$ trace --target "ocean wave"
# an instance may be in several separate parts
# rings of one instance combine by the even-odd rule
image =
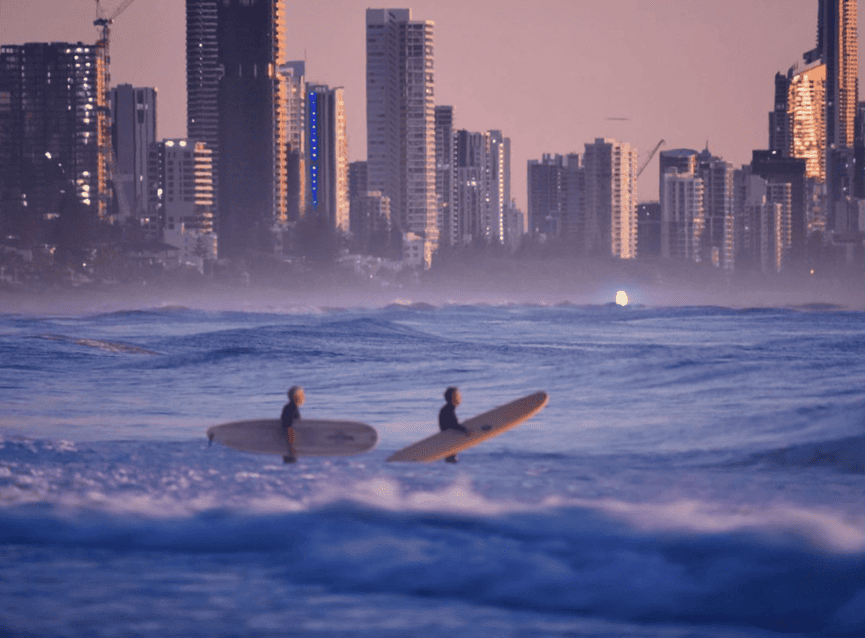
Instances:
[[[108,352],[119,354],[138,354],[155,355],[160,354],[155,351],[131,344],[120,342],[86,338],[82,338],[53,334],[45,334],[36,336],[42,339],[65,342],[101,350]]]
[[[797,445],[769,451],[755,455],[749,460],[752,462],[761,462],[784,467],[829,467],[846,472],[857,473],[865,473],[865,436],[855,436],[841,439],[822,441]]]
[[[455,598],[476,604],[541,612],[575,614],[636,622],[732,623],[773,630],[852,635],[865,630],[865,545],[854,551],[839,551],[814,542],[813,529],[838,525],[830,518],[804,520],[787,511],[732,516],[710,511],[697,503],[649,506],[615,503],[558,506],[482,513],[475,508],[494,505],[453,485],[450,492],[426,496],[439,505],[461,499],[467,507],[463,512],[419,506],[413,509],[374,506],[362,499],[337,500],[291,512],[257,513],[210,509],[187,517],[147,518],[88,509],[66,514],[57,506],[38,504],[0,510],[0,544],[39,547],[85,548],[105,551],[237,556],[274,565],[287,565],[276,576],[292,583],[322,585],[333,591],[396,594],[439,599]],[[381,494],[388,486],[365,485],[369,498],[395,503],[402,497],[397,493]]]

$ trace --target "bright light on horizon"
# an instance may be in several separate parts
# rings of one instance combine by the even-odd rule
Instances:
[[[628,303],[628,297],[625,291],[618,291],[616,294],[616,304],[622,306],[626,306]]]

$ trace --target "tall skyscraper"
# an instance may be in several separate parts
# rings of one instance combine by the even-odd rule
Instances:
[[[125,212],[131,215],[135,221],[146,223],[147,212],[149,208],[148,199],[147,169],[150,144],[156,141],[156,89],[147,87],[134,87],[128,84],[123,84],[111,89],[112,136],[115,168],[115,186],[121,215]],[[127,211],[121,210],[128,207]]]
[[[463,130],[455,131],[454,140],[455,155],[454,168],[454,181],[456,185],[456,196],[454,204],[454,216],[457,223],[458,243],[465,244],[475,241],[489,242],[492,235],[492,210],[490,198],[492,187],[490,140],[489,134]]]
[[[100,119],[109,115],[98,108],[97,47],[80,43],[32,43],[23,45],[3,45],[0,49],[0,211],[0,231],[7,237],[15,237],[25,244],[54,243],[77,244],[87,242],[86,229],[96,222],[106,201],[99,196],[107,192],[107,175],[98,161]]]
[[[217,198],[215,205],[218,211],[219,167],[220,150],[219,145],[219,117],[218,106],[219,84],[221,75],[217,34],[218,21],[217,16],[218,0],[186,0],[186,66],[187,110],[187,136],[191,139],[202,141],[212,151],[213,169],[213,182]]]
[[[665,193],[664,186],[664,177],[671,169],[675,172],[680,173],[695,173],[697,169],[697,151],[690,149],[672,149],[659,152],[659,202],[663,210]]]
[[[490,140],[490,171],[491,190],[490,197],[491,219],[491,238],[500,245],[504,245],[507,235],[506,223],[511,202],[511,159],[510,138],[504,136],[500,130],[492,130],[488,132]]]
[[[285,61],[285,0],[187,0],[187,48],[188,136],[206,143],[213,150],[217,185],[217,222],[220,256],[237,257],[249,251],[269,251],[273,250],[275,228],[287,221],[288,104],[287,83],[278,69]]]
[[[636,257],[637,238],[637,183],[636,179],[637,163],[637,150],[628,144],[612,139],[597,138],[594,143],[586,144],[583,159],[586,187],[583,231],[580,236],[585,254],[603,256],[611,255],[623,259],[632,259]]]
[[[828,229],[842,235],[851,230],[846,222],[847,199],[852,196],[852,158],[855,136],[855,121],[858,102],[858,76],[859,66],[858,43],[858,0],[818,0],[818,30],[817,47],[803,55],[806,63],[820,62],[826,66],[825,91],[825,174],[827,190],[826,207]]]
[[[693,172],[678,172],[671,167],[662,177],[661,244],[661,256],[665,258],[699,262],[702,258],[702,239],[705,227],[704,188],[704,180]]]
[[[702,178],[704,191],[703,197],[705,228],[703,235],[703,259],[716,267],[732,270],[735,264],[735,241],[733,207],[734,199],[734,170],[732,164],[712,155],[707,148],[697,156],[697,175]]]
[[[788,110],[790,74],[775,73],[775,93],[774,108],[769,114],[769,149],[777,151],[785,155],[789,153],[790,145],[789,137],[790,129]]]
[[[531,232],[543,234],[549,238],[568,238],[579,248],[581,233],[585,230],[583,224],[585,177],[580,155],[575,153],[564,155],[544,154],[541,160],[528,160],[527,190],[529,226]]]
[[[325,216],[330,227],[346,232],[349,230],[349,219],[348,146],[344,97],[344,90],[340,88],[331,89],[326,85],[307,84],[306,126],[305,135],[307,143],[306,157],[308,196],[308,214]]]
[[[307,209],[307,194],[306,135],[306,98],[305,61],[291,61],[281,66],[279,70],[286,83],[288,131],[287,192],[287,213],[288,221],[293,222],[301,218]]]
[[[411,9],[368,9],[366,13],[367,131],[369,188],[390,198],[393,221],[402,233],[413,233],[428,243],[423,254],[430,254],[438,241],[436,183],[434,81],[434,22],[412,20]]]
[[[436,169],[437,223],[440,244],[453,245],[458,242],[458,231],[454,214],[455,198],[454,173],[454,106],[438,105],[435,109]]]
[[[825,184],[826,176],[826,150],[827,136],[826,119],[827,107],[826,92],[827,64],[820,64],[791,75],[788,89],[787,148],[777,150],[782,151],[782,155],[806,159],[806,177]],[[773,146],[769,150],[776,150]]]

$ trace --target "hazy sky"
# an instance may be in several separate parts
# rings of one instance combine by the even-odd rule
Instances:
[[[658,141],[666,140],[665,148],[703,148],[708,140],[710,150],[738,166],[750,161],[751,149],[767,147],[768,112],[773,104],[774,74],[800,61],[802,53],[816,45],[817,0],[419,0],[409,4],[415,18],[435,21],[435,103],[455,105],[457,127],[476,131],[500,128],[512,140],[512,195],[525,211],[526,162],[545,153],[583,152],[584,144],[598,137],[613,137],[638,147],[641,164]],[[345,88],[351,161],[366,158],[365,105],[365,8],[408,5],[373,5],[367,0],[288,0],[288,59],[307,59],[307,79]],[[135,0],[112,26],[112,83],[158,87],[158,138],[185,136],[185,3],[181,0]],[[95,0],[0,0],[0,44],[18,44],[37,41],[96,41]],[[638,194],[641,201],[657,197],[657,158],[640,178]],[[109,14],[122,0],[104,0]]]

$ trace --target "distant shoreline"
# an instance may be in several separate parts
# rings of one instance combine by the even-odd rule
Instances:
[[[658,306],[715,305],[735,308],[764,307],[835,306],[852,310],[865,310],[865,289],[863,277],[841,276],[799,279],[722,272],[705,268],[686,275],[659,265],[607,263],[562,259],[536,260],[495,259],[475,262],[464,262],[392,279],[366,278],[348,271],[310,272],[274,281],[254,277],[250,283],[215,279],[122,283],[90,283],[81,285],[33,283],[0,285],[0,312],[7,314],[82,314],[140,309],[172,307],[209,310],[232,310],[266,312],[293,312],[316,309],[378,308],[393,304],[419,303],[432,305],[469,304],[603,305],[614,302],[616,290],[626,290],[632,305]]]

